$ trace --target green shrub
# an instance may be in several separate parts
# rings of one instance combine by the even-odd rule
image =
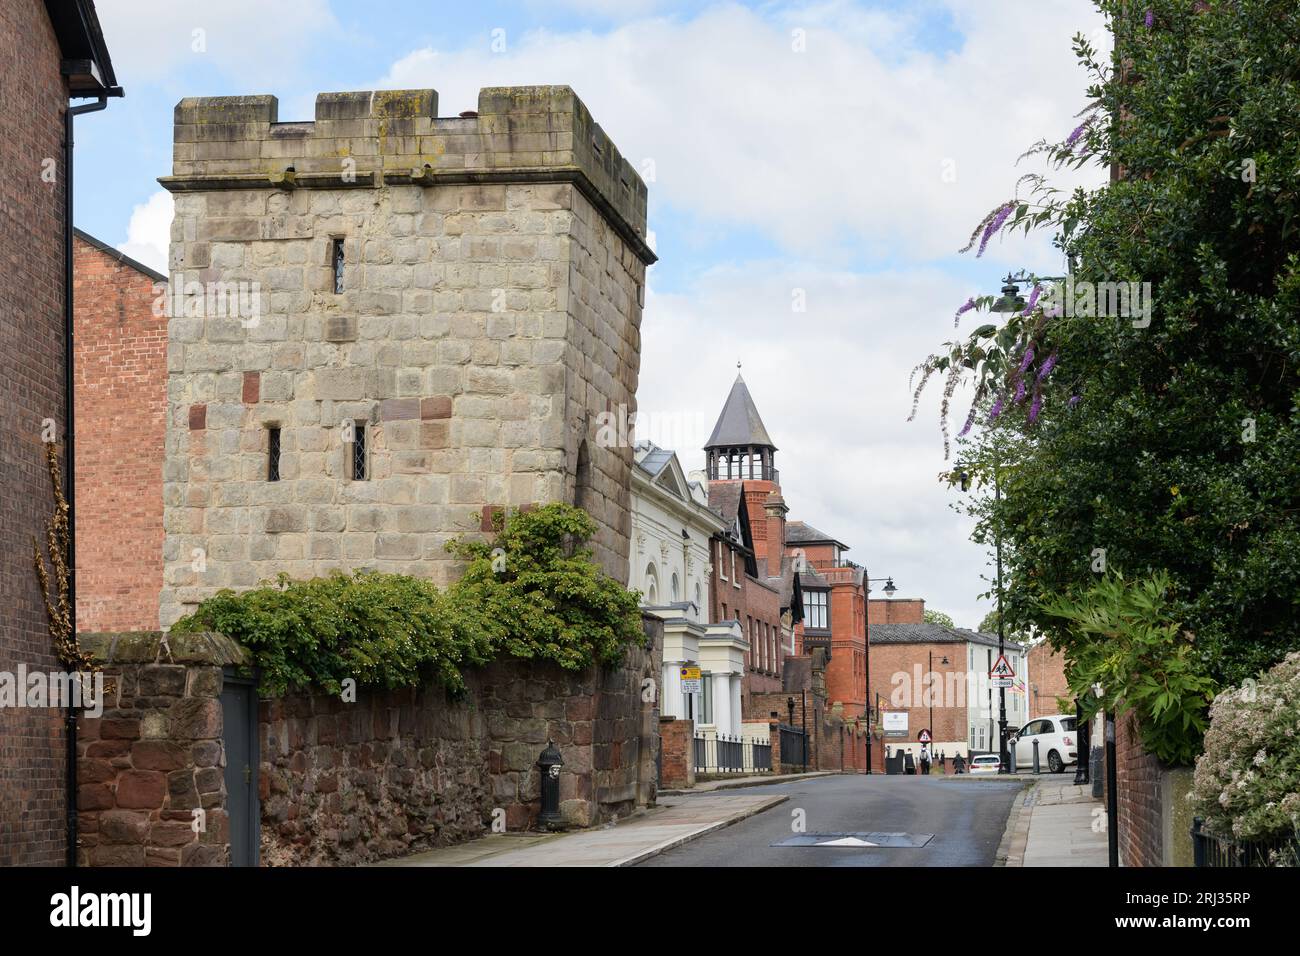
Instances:
[[[469,563],[464,574],[448,592],[460,609],[487,630],[494,653],[518,658],[551,660],[571,671],[595,664],[610,665],[620,662],[626,645],[644,643],[637,594],[603,573],[584,544],[596,531],[592,518],[580,509],[563,504],[550,504],[529,512],[513,514],[490,543],[460,539],[449,544],[449,550]]]
[[[317,687],[337,694],[345,677],[359,684],[389,688],[416,685],[430,679],[457,693],[465,687],[463,671],[503,656],[549,660],[568,670],[619,663],[626,645],[644,642],[637,595],[601,571],[584,545],[596,529],[587,513],[566,504],[553,504],[498,520],[496,537],[491,542],[452,541],[447,549],[468,562],[463,578],[444,591],[416,577],[365,571],[294,582],[282,574],[276,583],[239,593],[224,589],[173,626],[175,632],[219,631],[250,650],[264,692],[277,696],[294,687]]]
[[[1276,839],[1296,835],[1300,828],[1300,652],[1294,652],[1255,681],[1220,694],[1212,704],[1210,725],[1205,737],[1205,751],[1196,762],[1191,801],[1210,832],[1244,841]]]
[[[1086,718],[1091,718],[1100,709],[1109,709],[1120,715],[1132,709],[1138,715],[1142,747],[1168,764],[1189,765],[1199,752],[1207,721],[1206,714],[1214,686],[1195,650],[1194,637],[1170,616],[1169,599],[1170,577],[1162,571],[1129,583],[1119,572],[1107,573],[1079,595],[1042,602],[1043,613],[1056,620],[1061,631],[1053,634],[1053,645],[1067,654],[1067,675],[1072,693],[1080,700]],[[1091,693],[1099,684],[1101,694]]]

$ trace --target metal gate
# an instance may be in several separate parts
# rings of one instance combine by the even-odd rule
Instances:
[[[807,735],[802,729],[782,723],[779,728],[780,732],[780,756],[782,765],[794,765],[806,768],[808,761]]]
[[[260,823],[260,804],[258,792],[258,770],[259,756],[256,684],[252,679],[238,677],[229,669],[224,675],[221,697],[225,759],[224,783],[226,789],[230,836],[230,866],[257,866],[259,861]]]

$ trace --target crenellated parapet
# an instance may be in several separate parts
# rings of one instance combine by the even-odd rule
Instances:
[[[575,93],[567,86],[488,87],[480,90],[477,113],[453,117],[437,117],[438,95],[435,90],[384,90],[317,94],[314,121],[279,122],[277,97],[269,95],[185,98],[175,107],[173,174],[158,181],[174,193],[245,188],[376,188],[385,185],[413,185],[520,183],[571,183],[577,186],[647,264],[656,260],[646,241],[647,187],[632,164],[624,158]]]

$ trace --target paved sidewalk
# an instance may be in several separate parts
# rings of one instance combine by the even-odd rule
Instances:
[[[1006,866],[1038,867],[1042,866],[1103,867],[1108,866],[1108,849],[1103,802],[1091,796],[1091,786],[1074,786],[1072,774],[1037,778],[1036,784],[1019,797],[1008,822]]]
[[[529,833],[492,835],[466,844],[429,851],[376,864],[386,866],[628,866],[725,827],[788,800],[786,795],[750,795],[725,793],[663,798],[657,807],[633,819],[605,827],[560,834]]]
[[[658,791],[659,796],[679,796],[758,786],[762,786],[831,775],[837,771],[810,771],[806,773],[785,774],[777,775],[765,774],[742,777],[724,778],[698,782],[692,789],[664,789]]]

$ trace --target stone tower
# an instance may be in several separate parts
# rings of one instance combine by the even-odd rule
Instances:
[[[597,560],[620,581],[627,579],[631,447],[605,447],[595,440],[600,413],[635,408],[645,270],[655,258],[645,239],[647,187],[568,87],[482,89],[477,112],[439,119],[434,90],[319,94],[313,122],[279,122],[274,96],[185,99],[175,109],[174,173],[159,180],[177,198],[170,249],[168,421],[164,473],[165,539],[160,621],[166,626],[221,587],[246,588],[281,571],[300,578],[364,566],[446,580],[456,571],[442,544],[457,533],[482,531],[493,508],[575,500],[597,519]]]

